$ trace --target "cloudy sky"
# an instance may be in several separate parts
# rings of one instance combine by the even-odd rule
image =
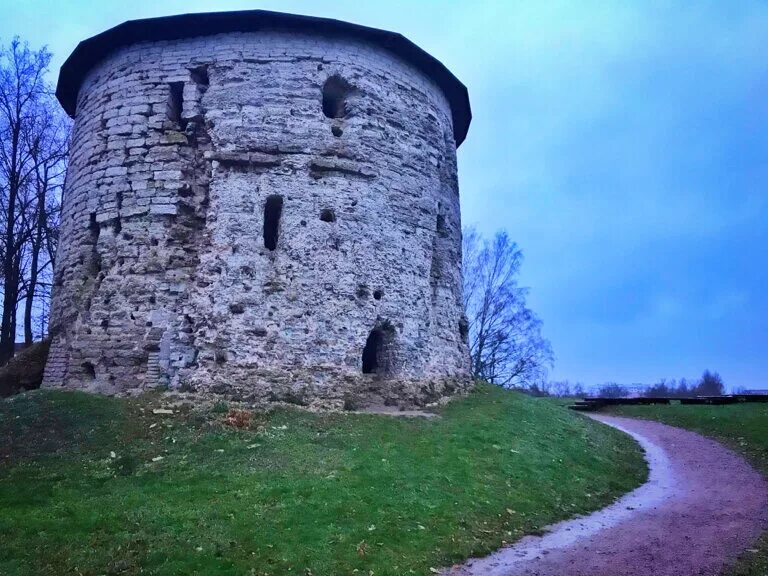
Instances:
[[[54,71],[79,41],[129,19],[198,11],[262,8],[337,18],[402,33],[442,61],[468,86],[475,119],[459,152],[463,220],[487,234],[506,228],[526,253],[521,282],[531,288],[530,303],[542,318],[558,359],[551,377],[594,384],[607,381],[650,382],[662,377],[698,376],[705,368],[718,370],[730,386],[768,387],[768,4],[761,2],[530,2],[280,1],[89,1],[1,0],[0,42],[18,34],[35,46],[47,44],[54,53]]]

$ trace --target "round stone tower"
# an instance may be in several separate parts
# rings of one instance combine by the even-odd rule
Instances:
[[[455,150],[466,135],[471,116],[466,88],[439,62],[400,35],[333,20],[258,11],[187,15],[127,22],[79,44],[61,69],[56,96],[75,122],[63,204],[51,318],[52,345],[43,386],[85,389],[105,393],[129,393],[157,386],[215,392],[246,400],[275,400],[339,408],[377,402],[405,405],[422,404],[467,387],[469,371],[466,318],[462,314],[461,231]]]

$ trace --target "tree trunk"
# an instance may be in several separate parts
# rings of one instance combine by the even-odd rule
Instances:
[[[39,275],[39,257],[43,244],[43,240],[46,224],[46,194],[48,186],[47,169],[43,167],[43,175],[38,174],[41,167],[37,167],[38,172],[37,183],[38,191],[35,218],[35,228],[31,246],[31,253],[30,274],[25,302],[24,324],[25,344],[30,345],[33,341],[32,313]]]
[[[16,219],[16,205],[19,188],[19,178],[17,162],[19,147],[20,130],[18,124],[13,127],[11,143],[11,168],[9,176],[8,197],[5,217],[6,225],[4,233],[3,274],[3,308],[2,321],[0,325],[0,365],[4,364],[15,354],[15,317],[18,297],[19,281],[18,271],[14,265],[16,261],[16,240],[14,226]]]
[[[27,345],[32,344],[33,340],[32,315],[33,306],[38,277],[39,243],[33,247],[29,281],[25,299],[24,326],[24,340]]]

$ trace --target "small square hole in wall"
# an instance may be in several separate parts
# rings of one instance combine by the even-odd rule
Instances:
[[[347,115],[348,111],[347,98],[354,92],[354,88],[345,80],[337,75],[335,75],[328,78],[323,86],[322,93],[322,108],[325,116],[332,119],[343,118]]]
[[[202,65],[196,67],[189,70],[191,80],[196,84],[202,88],[207,88],[209,85],[208,65]]]
[[[91,380],[95,379],[96,376],[95,367],[91,362],[87,361],[80,364],[86,377]]]

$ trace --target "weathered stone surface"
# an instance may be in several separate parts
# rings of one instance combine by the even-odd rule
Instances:
[[[43,385],[86,389],[106,393],[128,393],[160,385],[228,394],[244,399],[279,400],[333,407],[368,399],[395,404],[422,404],[467,387],[468,352],[461,308],[461,234],[454,134],[448,100],[431,79],[390,53],[356,40],[274,31],[259,31],[138,44],[118,49],[93,68],[80,88],[64,202],[52,313],[53,342]],[[342,93],[334,101],[326,83]]]

